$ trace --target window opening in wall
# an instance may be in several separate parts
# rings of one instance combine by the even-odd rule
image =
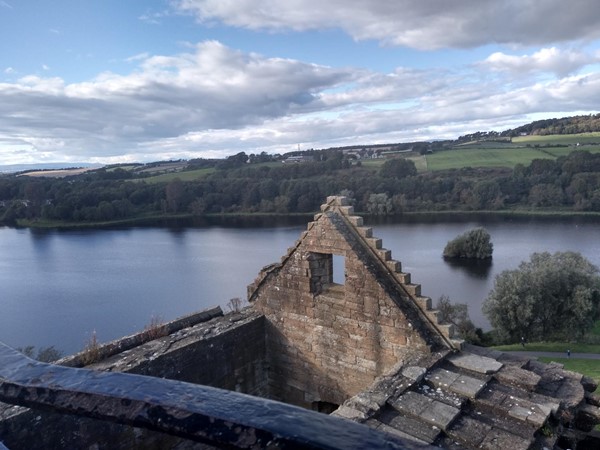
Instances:
[[[339,408],[339,405],[330,402],[320,401],[314,401],[316,402],[312,402],[312,410],[315,411],[327,414],[330,414]]]
[[[333,254],[333,272],[332,281],[337,284],[344,285],[345,283],[345,260],[344,256]]]

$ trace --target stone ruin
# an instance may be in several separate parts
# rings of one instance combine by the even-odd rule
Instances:
[[[421,444],[453,449],[600,448],[600,440],[593,428],[600,420],[600,398],[592,392],[597,388],[593,380],[562,368],[561,364],[546,363],[466,344],[455,336],[453,326],[440,322],[438,313],[401,265],[353,212],[345,197],[329,197],[320,212],[279,262],[263,268],[256,280],[247,288],[250,307],[225,315],[219,308],[166,324],[163,336],[136,335],[101,347],[98,361],[87,365],[86,369],[146,375],[216,387],[284,402],[363,424],[380,433],[391,448],[397,441],[409,446]],[[5,404],[0,406],[0,440],[9,448],[207,448],[175,436],[53,411],[51,401],[46,402],[46,412]],[[79,354],[57,362],[66,366],[81,366],[85,355]],[[126,411],[114,411],[114,416],[127,415]],[[262,447],[258,441],[244,448]],[[342,264],[343,274],[333,273]]]

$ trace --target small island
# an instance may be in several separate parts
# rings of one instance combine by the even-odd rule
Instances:
[[[482,260],[492,258],[493,248],[491,241],[490,235],[485,228],[480,227],[468,231],[448,242],[445,247],[443,253],[444,259],[477,259]]]

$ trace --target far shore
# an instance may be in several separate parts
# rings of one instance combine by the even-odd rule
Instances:
[[[70,222],[35,220],[19,220],[16,225],[21,228],[72,229],[130,226],[154,226],[161,223],[184,221],[225,219],[234,220],[271,219],[276,220],[287,219],[298,220],[301,224],[301,219],[308,220],[318,211],[310,213],[219,213],[202,215],[184,214],[158,215],[151,215],[111,221],[91,222]],[[549,219],[578,218],[600,219],[600,212],[590,212],[559,210],[516,210],[509,210],[460,211],[454,210],[405,212],[400,214],[385,216],[371,215],[366,212],[358,211],[354,214],[364,217],[367,221],[380,222],[392,221],[402,219],[463,218],[467,219],[480,217],[515,218],[545,218]]]

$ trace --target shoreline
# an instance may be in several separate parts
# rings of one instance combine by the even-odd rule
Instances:
[[[147,216],[111,221],[97,222],[75,222],[35,221],[19,220],[16,225],[0,224],[0,227],[43,229],[81,229],[125,227],[144,227],[176,225],[178,221],[202,222],[209,224],[214,221],[259,220],[288,221],[292,222],[305,223],[308,216],[308,219],[319,212],[315,211],[307,213],[223,213],[200,215],[186,214]],[[555,210],[550,211],[530,210],[487,210],[475,211],[453,210],[442,210],[438,211],[412,211],[391,215],[381,216],[357,211],[356,214],[374,223],[383,223],[405,219],[413,220],[418,219],[448,218],[461,219],[484,217],[530,219],[557,219],[578,218],[595,220],[600,218],[600,212]]]

